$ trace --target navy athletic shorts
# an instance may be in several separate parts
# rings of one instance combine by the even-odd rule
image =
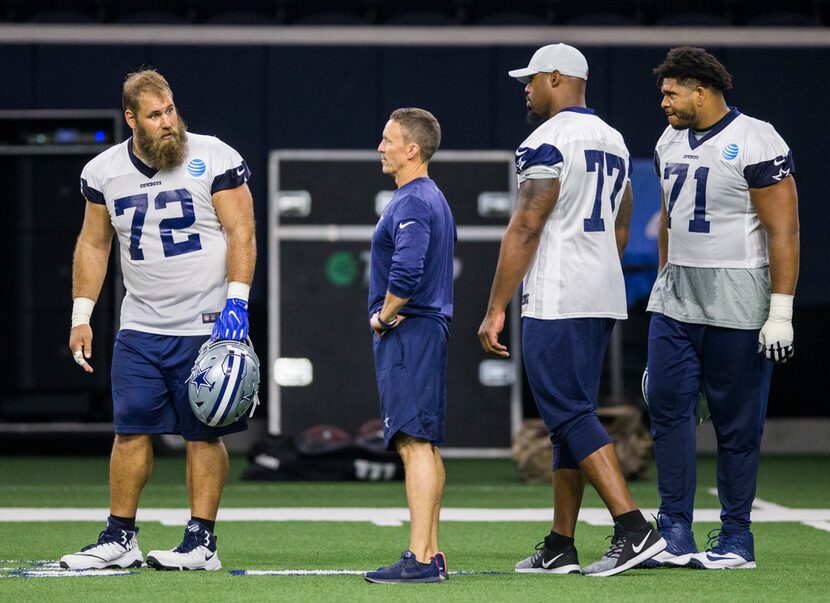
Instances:
[[[584,458],[612,441],[597,417],[596,408],[604,357],[615,322],[612,318],[588,317],[556,320],[522,319],[522,352],[528,380],[540,414],[550,432],[554,450],[554,470],[562,468],[575,469]]]
[[[443,443],[446,407],[447,375],[447,356],[449,333],[447,325],[433,318],[411,317],[402,321],[398,327],[387,332],[381,337],[373,337],[374,357],[386,449],[395,449],[394,437],[398,432],[439,445]]]
[[[130,330],[121,330],[117,335],[113,354],[111,374],[115,432],[122,434],[152,434],[171,433],[180,434],[187,440],[206,440],[247,429],[247,417],[243,416],[233,424],[222,428],[209,427],[197,419],[191,410],[186,383],[201,346],[209,336],[165,336]]]

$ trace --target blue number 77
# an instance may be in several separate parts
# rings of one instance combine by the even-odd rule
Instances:
[[[604,188],[604,175],[611,176],[616,169],[617,175],[610,197],[611,209],[615,210],[616,199],[622,187],[626,170],[625,160],[619,156],[599,150],[584,150],[587,172],[597,172],[597,184],[591,217],[584,220],[584,232],[600,232],[605,231],[604,221],[601,214],[602,193]]]

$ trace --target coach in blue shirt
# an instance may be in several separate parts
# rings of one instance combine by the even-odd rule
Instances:
[[[393,112],[383,131],[383,137],[379,147],[383,172],[394,177],[398,188],[379,220],[372,237],[369,297],[369,321],[374,334],[374,355],[386,447],[399,451],[406,469],[406,490],[411,519],[410,546],[396,563],[365,575],[367,581],[382,583],[415,582],[437,582],[446,578],[446,560],[438,548],[438,523],[445,476],[442,460],[437,446],[443,442],[447,381],[447,351],[453,300],[453,254],[456,231],[454,220],[445,197],[428,175],[428,162],[440,144],[440,125],[430,112],[416,108],[403,108]]]

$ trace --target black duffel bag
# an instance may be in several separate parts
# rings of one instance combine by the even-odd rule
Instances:
[[[249,465],[242,474],[242,480],[263,481],[382,481],[402,480],[404,476],[403,465],[398,453],[386,451],[383,445],[383,436],[379,421],[370,421],[362,426],[357,437],[353,440],[343,429],[328,425],[313,426],[296,437],[282,435],[270,436],[256,442],[247,453]]]

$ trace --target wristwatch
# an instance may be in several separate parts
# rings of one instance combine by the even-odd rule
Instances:
[[[383,330],[389,330],[393,328],[397,325],[398,320],[397,313],[390,322],[385,322],[381,317],[380,311],[378,311],[377,318]]]

